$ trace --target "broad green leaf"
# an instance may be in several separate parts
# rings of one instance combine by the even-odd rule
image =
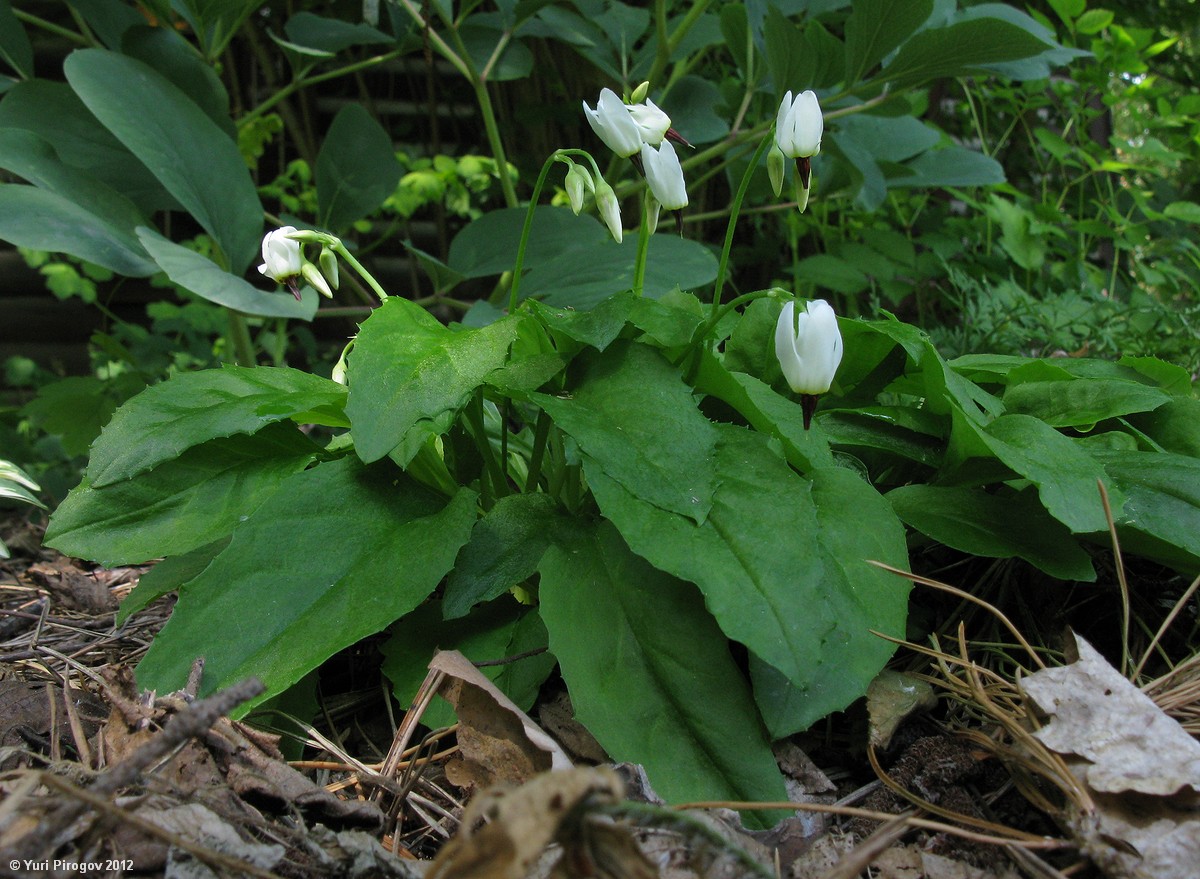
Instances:
[[[1133,369],[1137,374],[1136,379],[1148,378],[1169,394],[1192,397],[1193,382],[1192,377],[1188,370],[1179,365],[1148,356],[1135,356],[1127,355],[1120,358],[1118,366]]]
[[[400,464],[407,464],[427,438],[447,432],[459,411],[491,372],[505,364],[509,348],[518,333],[519,318],[513,316],[478,329],[451,330],[422,308],[400,297],[392,297],[364,321],[349,359],[348,369],[352,388],[346,410],[352,423],[356,452],[368,464],[397,450]]]
[[[229,96],[220,78],[212,67],[196,54],[193,46],[175,30],[163,27],[150,27],[143,24],[132,29],[125,35],[120,48],[122,53],[145,63],[184,92],[200,107],[213,123],[230,137],[236,140],[237,130],[231,117]]]
[[[88,172],[62,162],[52,145],[40,135],[26,129],[0,129],[0,167],[22,178],[31,184],[66,198],[79,208],[94,215],[97,222],[120,233],[122,244],[139,255],[149,265],[149,260],[134,234],[135,227],[148,224],[146,217],[131,201]]]
[[[37,135],[50,144],[63,164],[81,170],[125,196],[147,215],[159,210],[179,210],[180,206],[137,158],[114,137],[84,105],[66,83],[33,80],[19,83],[7,92],[0,104],[0,128],[27,131]]]
[[[1167,205],[1163,210],[1164,215],[1170,218],[1196,224],[1200,224],[1200,205],[1194,202],[1184,201],[1175,201]]]
[[[817,422],[821,431],[833,445],[840,447],[875,449],[908,459],[931,468],[937,468],[942,460],[945,449],[945,419],[923,410],[900,407],[879,406],[827,411],[819,414]]]
[[[445,587],[443,609],[446,619],[464,617],[478,603],[496,598],[534,574],[547,546],[563,537],[569,527],[554,500],[542,493],[513,494],[500,499],[474,526],[470,539],[461,550]]]
[[[493,662],[539,650],[543,652],[508,663],[482,666],[479,670],[522,710],[530,709],[556,662],[554,655],[547,650],[548,642],[546,629],[535,609],[520,604],[509,596],[477,608],[469,616],[445,621],[440,602],[430,600],[388,627],[388,639],[380,647],[383,657],[382,670],[392,684],[393,692],[401,706],[409,706],[428,673],[430,661],[438,650],[457,650],[473,662]],[[456,721],[451,705],[440,699],[434,699],[420,721],[431,728],[448,726]]]
[[[1200,459],[1200,400],[1184,397],[1174,399],[1153,411],[1132,416],[1129,420],[1136,428],[1146,434],[1167,451]]]
[[[307,466],[320,450],[292,426],[274,425],[252,436],[225,437],[201,444],[133,479],[97,487],[85,477],[54,512],[45,541],[68,555],[95,560],[109,566],[141,563],[157,557],[183,554],[223,537],[276,491],[283,479]]]
[[[1000,462],[1037,486],[1042,503],[1048,511],[1074,533],[1104,532],[1107,526],[1097,484],[1104,479],[1114,517],[1120,514],[1123,498],[1118,488],[1105,480],[1105,472],[1095,459],[1070,439],[1039,419],[1026,415],[1015,414],[1003,416],[991,422],[980,434],[980,438]]]
[[[718,85],[708,79],[693,75],[687,75],[679,79],[671,88],[669,109],[674,128],[690,142],[696,145],[703,145],[717,141],[729,133],[729,122],[715,111],[723,103]]]
[[[1127,550],[1166,562],[1190,577],[1200,573],[1200,458],[1162,452],[1096,451],[1094,456],[1101,461],[1107,473],[1126,497],[1123,509],[1117,518],[1122,546]]]
[[[290,40],[299,45],[335,54],[352,46],[391,43],[394,39],[368,24],[345,21],[341,19],[318,16],[310,12],[298,12],[287,21],[284,30]]]
[[[139,578],[135,588],[122,600],[115,617],[114,624],[119,627],[131,616],[164,595],[182,588],[203,571],[216,555],[228,545],[231,535],[222,538],[181,555],[166,558],[155,564]]]
[[[766,4],[764,27],[762,31],[764,57],[774,86],[776,101],[782,100],[786,91],[802,91],[810,87],[811,72],[815,62],[809,55],[802,30],[792,22],[772,4]]]
[[[627,291],[607,298],[589,310],[579,311],[572,308],[558,308],[532,299],[525,305],[553,335],[560,335],[603,351],[619,334],[624,327],[635,301],[633,294]]]
[[[234,274],[243,272],[259,249],[262,230],[262,208],[248,171],[235,142],[210,119],[183,91],[145,64],[131,58],[99,49],[82,49],[69,55],[63,66],[69,83],[95,116],[152,171],[162,184],[220,245]]]
[[[576,247],[569,252],[530,269],[520,288],[521,297],[538,297],[555,306],[588,310],[613,294],[632,289],[638,236],[630,234],[619,245],[605,237],[591,247]],[[643,294],[650,298],[659,298],[675,289],[695,289],[712,281],[716,277],[717,259],[708,248],[697,242],[680,238],[673,233],[659,233],[650,238]],[[662,225],[671,224],[670,218],[663,216]]]
[[[567,398],[539,394],[531,396],[609,477],[642,501],[702,523],[711,508],[716,481],[712,458],[717,440],[717,429],[697,408],[691,392],[676,368],[671,366],[657,350],[635,343],[614,342],[601,354],[580,357],[585,363],[574,393]]]
[[[1006,179],[1003,167],[994,159],[973,150],[955,146],[950,148],[928,151],[905,165],[915,175],[911,177],[899,177],[889,181],[890,187],[956,187],[992,185],[1004,183]]]
[[[254,674],[268,689],[256,702],[282,691],[339,650],[381,630],[420,604],[448,571],[475,518],[475,494],[464,489],[448,502],[387,464],[366,468],[352,456],[296,474],[281,483],[276,493],[237,528],[228,547],[182,592],[171,618],[136,671],[140,686],[168,693],[182,686],[196,657],[206,658],[201,695],[206,695]]]
[[[594,532],[561,547],[551,547],[540,567],[541,614],[571,696],[576,715],[615,760],[644,764],[657,792],[669,802],[715,799],[779,800],[784,787],[746,684],[730,655],[723,634],[704,608],[703,600],[694,587],[656,569],[631,552],[611,525],[601,522]],[[745,816],[759,827],[773,826],[775,814]]]
[[[846,38],[846,81],[852,85],[863,79],[864,74],[878,63],[916,31],[931,16],[934,5],[933,0],[856,0],[845,26]]]
[[[0,57],[22,80],[33,77],[33,49],[24,28],[12,11],[10,0],[0,0]]]
[[[452,241],[447,261],[450,268],[468,279],[498,274],[514,269],[526,208],[513,208],[488,212],[464,227]],[[588,250],[610,239],[608,233],[599,221],[588,215],[575,216],[568,208],[557,208],[543,205],[536,207],[524,263],[526,271],[571,251]]]
[[[798,727],[784,732],[768,723],[774,736],[789,734],[859,697],[893,650],[869,631],[883,629],[899,635],[905,614],[905,592],[892,576],[865,565],[864,558],[837,554],[827,542],[839,540],[834,533],[862,531],[866,516],[879,540],[871,557],[903,567],[906,562],[902,527],[877,493],[851,472],[832,467],[814,472],[814,479],[833,493],[824,496],[835,508],[820,516],[813,482],[797,475],[770,448],[762,434],[725,425],[717,449],[718,486],[708,518],[701,525],[638,500],[585,460],[585,471],[602,512],[618,527],[629,546],[659,569],[698,585],[709,609],[727,636],[746,645],[755,655],[780,671],[795,687],[811,694]],[[839,686],[814,690],[814,679],[827,674],[830,666],[843,668]],[[856,506],[852,513],[847,500],[852,497]]]
[[[991,558],[1021,558],[1052,576],[1065,580],[1095,581],[1095,575],[1089,555],[1079,545],[1065,526],[1050,516],[1032,491],[992,494],[976,488],[913,484],[892,490],[886,497],[899,517],[909,526],[940,543],[970,554]]]
[[[306,286],[302,291],[302,300],[298,301],[289,293],[263,290],[221,268],[208,258],[194,251],[170,241],[155,231],[145,227],[138,227],[138,239],[144,248],[173,282],[202,298],[219,305],[247,314],[265,317],[278,317],[311,320],[317,311],[318,294]]]
[[[970,74],[989,64],[1020,59],[1040,54],[1050,46],[1023,28],[998,18],[978,18],[963,21],[944,27],[927,29],[916,34],[904,43],[890,63],[870,82],[875,83],[889,82],[892,89],[910,88],[933,79]]]
[[[1096,34],[1108,27],[1114,21],[1114,12],[1104,9],[1090,9],[1084,13],[1076,20],[1075,27],[1078,33],[1086,35]]]
[[[1055,427],[1075,427],[1088,428],[1102,420],[1132,413],[1151,411],[1171,400],[1168,393],[1141,383],[1119,380],[1091,379],[1073,379],[1058,381],[1033,381],[1008,385],[1002,398],[1009,413],[1032,415]]]
[[[795,467],[804,472],[820,467],[832,465],[833,461],[826,436],[819,430],[804,430],[802,409],[799,404],[778,394],[767,385],[748,374],[729,371],[715,358],[706,353],[702,355],[696,379],[697,390],[721,400],[737,411],[758,432],[778,439],[782,444],[786,459]]]
[[[122,48],[123,38],[134,28],[150,30],[142,10],[118,0],[70,0],[70,7],[81,16],[91,30],[103,43],[106,47],[119,52]],[[145,11],[151,11],[149,2],[144,5]]]
[[[145,251],[129,231],[80,206],[69,197],[39,187],[17,184],[0,184],[0,238],[22,247],[68,254],[128,276],[143,277],[156,273],[158,267],[146,255]]]
[[[359,103],[346,104],[333,120],[317,158],[315,173],[319,210],[318,225],[323,228],[338,231],[377,209],[394,190],[404,170],[396,157],[391,139],[376,120]]]
[[[512,34],[482,23],[475,19],[470,19],[458,29],[468,55],[472,58],[475,68],[491,82],[508,81],[528,77],[534,68],[534,55],[527,45],[519,39],[511,39]]]
[[[1070,26],[1073,22],[1073,20],[1083,13],[1086,8],[1087,0],[1048,0],[1049,5],[1066,25]]]
[[[37,396],[21,409],[21,414],[30,418],[39,429],[58,437],[65,452],[73,456],[87,456],[91,445],[111,418],[123,398],[129,397],[146,387],[136,375],[127,375],[118,380],[104,379],[94,376],[74,376],[53,382],[38,389]]]
[[[96,488],[128,479],[181,455],[187,449],[216,438],[259,431],[267,424],[285,420],[345,427],[346,423],[342,413],[346,392],[344,387],[327,379],[285,367],[252,367],[226,366],[220,369],[181,373],[136,395],[118,410],[92,448],[86,478]]]
[[[745,308],[724,344],[722,363],[729,372],[749,373],[770,386],[782,381],[782,373],[774,351],[774,333],[783,304],[773,296],[754,300]]]

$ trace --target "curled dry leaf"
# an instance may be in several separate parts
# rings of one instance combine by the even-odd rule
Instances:
[[[460,722],[457,737],[461,758],[447,767],[448,777],[458,786],[482,788],[502,782],[517,783],[525,781],[545,770],[570,768],[572,762],[558,745],[464,656],[456,651],[439,651],[428,667],[446,676],[439,693],[451,703]]]
[[[1083,849],[1106,874],[1117,879],[1194,879],[1200,859],[1200,819],[1195,818],[1200,802],[1200,745],[1086,642],[1075,635],[1079,659],[1072,665],[1038,671],[1020,683],[1025,694],[1050,720],[1034,735],[1049,748],[1063,756],[1095,805],[1072,803],[1067,814],[1069,828]]]

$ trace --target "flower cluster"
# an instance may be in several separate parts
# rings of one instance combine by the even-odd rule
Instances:
[[[652,198],[650,209],[651,228],[655,227],[660,206],[676,213],[677,223],[681,223],[678,213],[689,203],[681,165],[672,141],[687,144],[673,129],[670,117],[647,97],[648,84],[644,83],[633,93],[634,103],[626,104],[612,89],[602,89],[595,108],[583,103],[586,118],[598,137],[617,155],[632,159],[645,176]],[[583,167],[571,164],[566,185],[573,209],[578,213],[585,188],[595,193],[598,209],[616,240],[621,241],[619,208],[612,190],[596,170],[594,180]]]
[[[302,232],[291,226],[285,226],[267,233],[262,242],[263,263],[257,268],[262,274],[279,283],[285,284],[299,302],[301,297],[298,283],[301,278],[327,298],[332,298],[332,291],[337,289],[339,284],[336,254],[323,243],[316,266],[304,256],[303,241],[313,237],[312,233]]]

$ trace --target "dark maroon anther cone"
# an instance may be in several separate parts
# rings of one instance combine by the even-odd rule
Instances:
[[[629,157],[640,176],[645,177],[645,174],[640,153],[634,153]]]
[[[696,149],[693,145],[679,134],[674,128],[669,128],[665,134],[665,138],[674,142],[692,149]]]
[[[682,209],[673,210],[672,212],[674,216],[679,237],[683,238],[683,222]]]
[[[799,157],[795,160],[797,173],[801,182],[802,188],[806,190],[810,188],[811,176],[811,161],[809,157]]]
[[[285,281],[286,285],[297,301],[301,301],[302,298],[295,276],[286,279]]]
[[[801,394],[801,402],[803,417],[803,426],[806,431],[810,429],[811,421],[816,410],[819,398],[819,395],[811,394]]]

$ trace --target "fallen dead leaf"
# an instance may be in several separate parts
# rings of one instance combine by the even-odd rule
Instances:
[[[1200,744],[1119,673],[1084,639],[1074,636],[1079,659],[1071,665],[1038,671],[1019,683],[1024,693],[1050,720],[1033,734],[1049,749],[1066,757],[1067,765],[1091,797],[1093,805],[1070,803],[1064,813],[1070,832],[1099,868],[1115,879],[1194,879],[1200,860],[1200,819],[1195,817],[1200,804]]]

